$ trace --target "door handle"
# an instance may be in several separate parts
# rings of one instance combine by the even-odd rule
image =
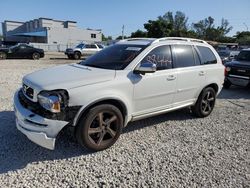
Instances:
[[[204,76],[205,74],[205,72],[204,71],[200,71],[199,74],[199,76]]]
[[[172,75],[169,75],[167,78],[168,81],[171,81],[176,79],[176,76]]]

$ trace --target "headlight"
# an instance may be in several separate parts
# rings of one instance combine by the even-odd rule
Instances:
[[[38,100],[41,106],[47,110],[48,110],[54,113],[58,113],[61,112],[61,99],[60,95],[44,93],[38,95]]]

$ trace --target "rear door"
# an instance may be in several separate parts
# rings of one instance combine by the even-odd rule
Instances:
[[[201,66],[200,59],[197,52],[192,45],[174,45],[172,46],[173,50],[174,64],[174,69],[176,69],[177,73],[177,92],[174,99],[174,102],[176,106],[185,105],[189,103],[193,103],[194,102],[198,92],[200,92],[201,88],[204,87],[205,79],[205,75],[206,73],[203,66]]]
[[[83,49],[83,55],[87,55],[88,56],[93,54],[97,52],[98,50],[96,45],[94,44],[86,44]]]

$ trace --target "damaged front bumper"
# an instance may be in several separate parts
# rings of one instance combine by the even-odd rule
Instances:
[[[19,90],[15,93],[14,98],[14,107],[16,118],[16,125],[17,129],[23,133],[25,135],[32,141],[37,144],[45,148],[52,150],[56,147],[55,146],[56,137],[63,127],[65,127],[69,122],[65,121],[55,120],[45,118],[23,107],[19,100],[19,98],[18,94]]]

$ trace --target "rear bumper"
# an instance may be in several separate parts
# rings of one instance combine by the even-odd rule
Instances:
[[[231,84],[245,87],[246,86],[250,85],[250,77],[244,76],[233,75],[229,74],[230,75],[226,76],[225,80],[230,82]]]
[[[56,137],[58,134],[62,129],[64,127],[69,123],[65,121],[54,120],[48,119],[36,114],[35,114],[29,110],[23,107],[19,101],[19,99],[18,94],[19,90],[15,93],[14,98],[14,107],[16,119],[16,125],[17,129],[23,133],[25,135],[33,142],[45,148],[52,150],[56,147],[55,146]]]

